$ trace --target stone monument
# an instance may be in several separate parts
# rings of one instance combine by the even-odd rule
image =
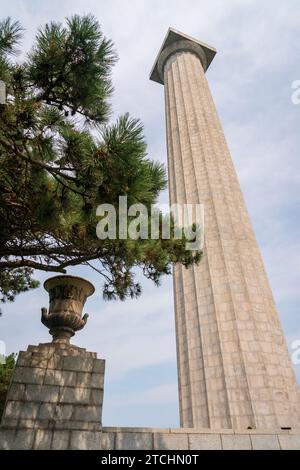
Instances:
[[[52,342],[28,347],[27,351],[19,354],[8,393],[0,429],[0,449],[91,449],[100,447],[105,360],[97,359],[96,354],[70,344],[70,337],[85,325],[88,315],[82,316],[82,310],[86,300],[94,291],[93,285],[84,279],[72,276],[57,276],[47,280],[44,284],[45,289],[49,292],[50,300],[49,313],[46,308],[42,308],[42,323],[48,327],[53,338]]]
[[[191,203],[204,205],[205,229],[204,255],[199,265],[187,269],[177,265],[174,270],[174,287],[177,351],[181,426],[217,429],[293,428],[299,425],[299,391],[267,277],[237,177],[207,82],[205,73],[216,53],[214,48],[170,28],[160,50],[151,73],[151,80],[164,84],[166,117],[170,203]]]

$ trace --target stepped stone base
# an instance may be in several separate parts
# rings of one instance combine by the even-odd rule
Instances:
[[[101,427],[105,361],[97,358],[96,354],[69,344],[53,343],[47,343],[36,346],[29,346],[26,352],[20,352],[9,389],[0,428],[0,449],[48,449],[52,448],[61,449],[68,447],[76,448],[84,435],[88,445],[101,434]]]

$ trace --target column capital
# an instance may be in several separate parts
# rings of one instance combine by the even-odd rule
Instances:
[[[161,84],[164,84],[163,73],[164,66],[168,58],[175,53],[181,51],[188,51],[192,52],[199,57],[200,60],[205,71],[206,71],[213,59],[217,51],[214,47],[208,45],[196,39],[191,37],[172,28],[169,28],[165,38],[158,54],[150,74],[150,80],[155,81]]]

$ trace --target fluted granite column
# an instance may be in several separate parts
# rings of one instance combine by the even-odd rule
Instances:
[[[164,84],[166,117],[170,203],[200,203],[204,204],[205,224],[204,255],[199,265],[188,269],[177,265],[174,270],[174,288],[177,352],[181,427],[231,428],[235,429],[295,427],[299,425],[299,403],[298,388],[270,287],[237,177],[205,76],[205,72],[216,52],[213,48],[170,28],[151,73],[151,79]]]

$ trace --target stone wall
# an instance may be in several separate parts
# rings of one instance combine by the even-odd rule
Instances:
[[[269,431],[257,430],[235,433],[230,430],[225,430],[213,432],[209,429],[175,429],[165,428],[159,429],[155,428],[135,428],[105,427],[100,431],[72,430],[66,429],[62,430],[54,429],[50,430],[38,429],[0,429],[0,449],[31,449],[46,450],[50,449],[57,450],[160,450],[288,450],[300,450],[300,431],[281,431],[276,434]]]
[[[231,429],[219,431],[203,428],[184,428],[176,429],[101,427],[105,360],[97,359],[96,354],[68,344],[50,343],[37,346],[29,346],[27,351],[19,354],[8,395],[0,428],[0,450],[21,449],[52,450],[137,450],[157,450],[164,449],[168,450],[251,449],[300,449],[300,430],[280,430],[276,431],[250,430],[242,432],[235,432]]]
[[[300,430],[294,431],[290,430],[273,433],[269,431],[259,430],[248,430],[244,432],[233,432],[232,430],[212,431],[209,429],[196,429],[186,428],[176,429],[130,428],[104,427],[102,430],[101,445],[103,450],[135,450],[139,449],[148,450],[254,450],[287,450],[300,449]]]

